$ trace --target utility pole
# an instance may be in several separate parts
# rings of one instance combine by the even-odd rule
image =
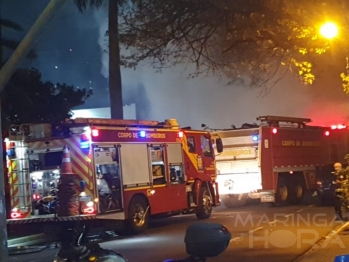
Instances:
[[[2,91],[22,61],[27,55],[37,41],[40,35],[44,30],[57,12],[62,8],[64,4],[68,0],[51,0],[35,22],[21,42],[16,49],[10,58],[1,69],[0,74],[0,97]],[[6,212],[5,192],[4,191],[5,186],[4,183],[4,167],[3,158],[1,155],[0,160],[0,261],[8,261],[7,235]],[[0,107],[0,154],[3,154],[4,151],[3,146],[3,141],[1,129],[1,105]]]

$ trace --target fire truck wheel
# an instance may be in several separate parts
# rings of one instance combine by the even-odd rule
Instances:
[[[304,194],[304,188],[302,184],[301,183],[297,183],[294,188],[294,198],[295,204],[298,204],[302,202]]]
[[[276,194],[276,198],[274,203],[274,206],[283,206],[287,204],[290,198],[290,191],[291,193],[289,186],[284,179],[280,179],[278,183]]]
[[[149,210],[147,202],[145,198],[140,196],[136,196],[132,198],[132,199],[129,206],[129,216],[130,216],[128,221],[130,233],[135,234],[141,233],[145,231],[148,227],[149,221]]]
[[[241,207],[246,205],[247,199],[247,194],[231,194],[229,195],[222,195],[221,199],[226,208],[230,208]]]
[[[200,192],[200,198],[203,200],[202,205],[199,205],[199,206],[196,212],[196,215],[198,219],[206,219],[210,217],[211,216],[213,200],[212,200],[211,196],[207,187],[201,187]]]

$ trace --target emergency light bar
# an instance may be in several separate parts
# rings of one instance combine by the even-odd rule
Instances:
[[[252,140],[255,142],[257,142],[259,139],[258,135],[254,135],[253,137],[252,135]]]
[[[146,132],[143,130],[139,132],[139,135],[141,138],[145,138],[146,136]]]
[[[95,129],[94,128],[91,132],[91,135],[94,137],[98,137],[99,135],[99,130]]]
[[[344,129],[347,127],[344,125],[341,124],[337,125],[332,125],[331,128],[332,130],[339,129]]]
[[[86,133],[81,135],[80,140],[80,148],[83,149],[89,149],[91,140],[90,133],[86,132]]]

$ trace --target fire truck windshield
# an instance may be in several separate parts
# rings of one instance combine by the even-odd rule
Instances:
[[[204,156],[212,157],[213,156],[212,147],[210,141],[210,139],[205,137],[206,136],[201,136],[201,145],[203,152]]]

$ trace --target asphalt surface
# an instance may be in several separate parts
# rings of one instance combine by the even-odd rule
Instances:
[[[341,234],[333,234],[334,230],[344,225],[343,221],[336,221],[332,206],[323,207],[314,205],[303,205],[283,207],[273,207],[267,204],[258,204],[234,209],[229,209],[221,207],[215,209],[210,219],[204,221],[224,224],[232,234],[230,245],[224,253],[215,258],[208,259],[208,261],[237,261],[241,262],[254,260],[271,262],[312,261],[308,259],[302,261],[302,256],[308,251],[317,246],[324,250],[324,251],[334,245],[340,245],[341,238],[349,236]],[[184,241],[185,232],[188,226],[198,222],[194,214],[154,220],[149,230],[144,234],[111,241],[101,244],[102,247],[114,250],[125,256],[129,262],[159,262],[168,259],[182,259],[187,257]],[[9,262],[45,262],[52,261],[57,249],[47,249],[47,250],[29,255],[11,256]],[[349,248],[343,244],[343,254]],[[332,261],[317,259],[315,261]]]

